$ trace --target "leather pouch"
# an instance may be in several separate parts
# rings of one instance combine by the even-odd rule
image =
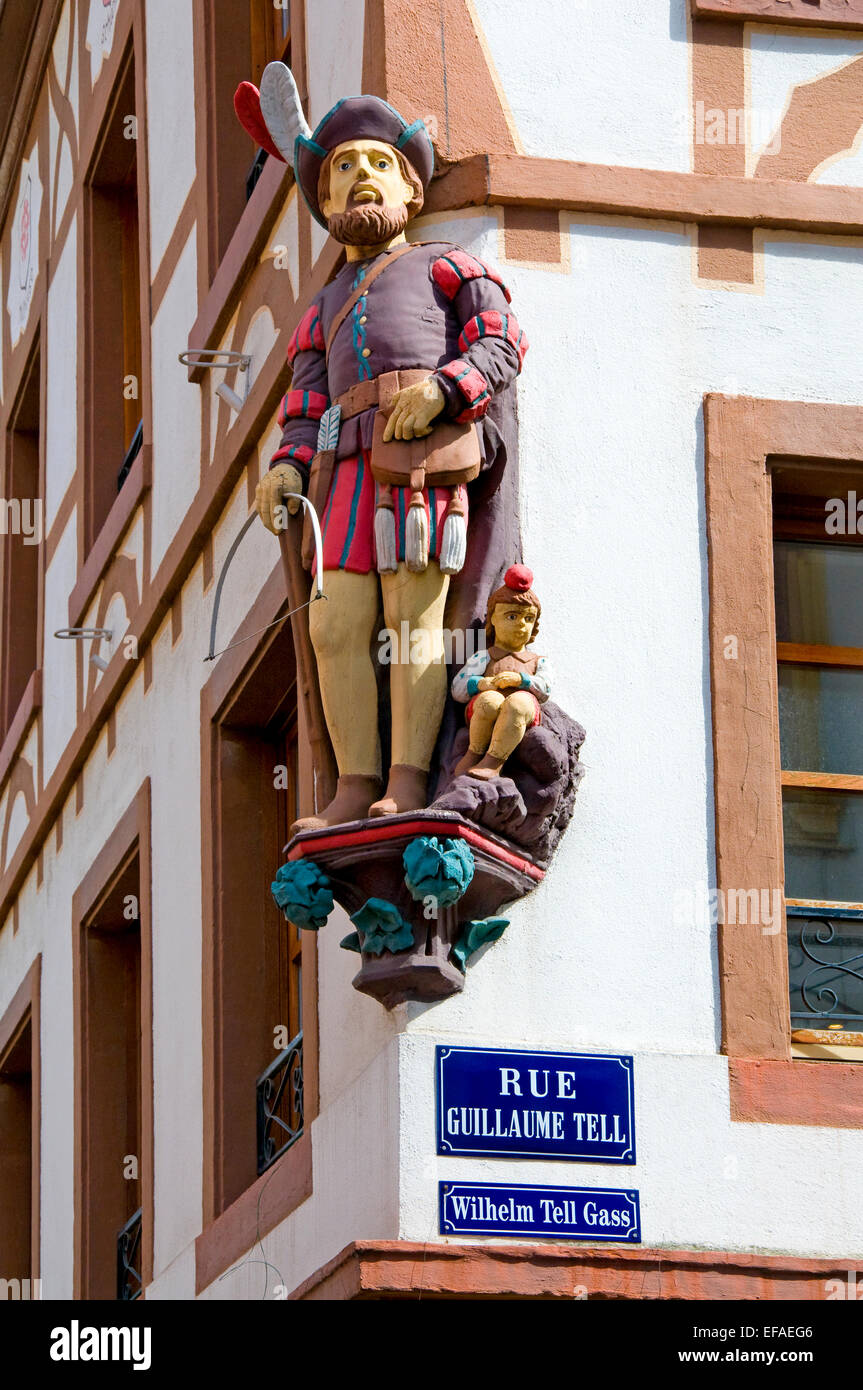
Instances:
[[[425,437],[408,441],[394,439],[384,443],[383,437],[398,381],[398,373],[386,373],[379,378],[379,406],[375,417],[371,454],[371,471],[377,482],[419,491],[428,486],[446,486],[453,487],[473,481],[481,471],[482,455],[479,434],[474,422],[460,423],[443,420],[433,424],[431,432]],[[388,376],[393,378],[393,389],[389,389]]]

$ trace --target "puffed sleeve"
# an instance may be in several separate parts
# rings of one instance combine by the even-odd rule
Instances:
[[[281,444],[269,463],[271,468],[280,461],[294,464],[307,484],[310,463],[315,454],[319,422],[330,401],[324,341],[319,305],[316,301],[306,313],[291,338],[287,354],[292,373],[290,387],[280,403],[278,418],[282,431]]]
[[[438,369],[436,377],[446,398],[445,414],[458,422],[478,420],[485,414],[494,395],[512,384],[520,372],[529,343],[510,307],[510,294],[497,272],[466,252],[455,249],[433,263],[431,274],[437,286],[451,301],[461,327],[458,343],[459,356]]]
[[[522,673],[522,687],[531,691],[542,704],[549,699],[552,681],[552,673],[549,659],[543,656],[539,658],[535,674]]]
[[[453,679],[451,686],[451,692],[453,697],[457,702],[466,704],[477,691],[478,681],[483,675],[488,665],[488,653],[485,648],[481,648],[472,655]]]

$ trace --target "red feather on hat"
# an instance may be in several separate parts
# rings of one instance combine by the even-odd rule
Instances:
[[[273,141],[270,135],[262,115],[259,90],[250,81],[244,81],[239,84],[234,97],[234,108],[240,123],[258,146],[281,162],[286,162]]]

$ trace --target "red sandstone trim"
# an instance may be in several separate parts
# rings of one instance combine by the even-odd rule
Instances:
[[[448,821],[437,822],[416,821],[382,825],[380,829],[371,827],[361,830],[318,837],[295,846],[288,856],[288,860],[296,860],[319,851],[379,842],[406,834],[424,834],[433,833],[458,837],[541,882],[545,872],[532,863],[508,851],[469,827]]]
[[[809,0],[692,0],[692,15],[741,24],[745,21],[794,25],[806,27],[856,29],[863,28],[863,0],[817,0],[817,7]]]
[[[0,750],[0,791],[3,786],[29,732],[33,719],[42,707],[42,669],[38,668],[32,673]]]
[[[782,1061],[729,1058],[729,1079],[731,1116],[734,1121],[856,1129],[863,1128],[863,1068],[859,1063],[791,1060]]]
[[[431,183],[424,210],[429,213],[470,206],[513,205],[706,224],[733,224],[842,235],[863,234],[863,216],[858,189],[835,185],[798,183],[781,179],[759,179],[602,165],[534,157],[494,154],[468,158]]]
[[[785,1300],[826,1300],[829,1279],[847,1280],[849,1270],[863,1271],[863,1262],[715,1251],[694,1251],[675,1249],[617,1249],[525,1243],[518,1245],[438,1244],[391,1241],[353,1242],[303,1282],[289,1296],[291,1300],[405,1299],[436,1296],[502,1299],[572,1299],[579,1288],[586,1289],[588,1299]]]

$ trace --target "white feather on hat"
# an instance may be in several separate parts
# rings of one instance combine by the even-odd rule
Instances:
[[[262,116],[273,141],[287,163],[293,167],[295,141],[300,134],[307,138],[312,134],[303,112],[295,80],[290,68],[278,60],[268,64],[262,75],[260,87],[260,100]]]

